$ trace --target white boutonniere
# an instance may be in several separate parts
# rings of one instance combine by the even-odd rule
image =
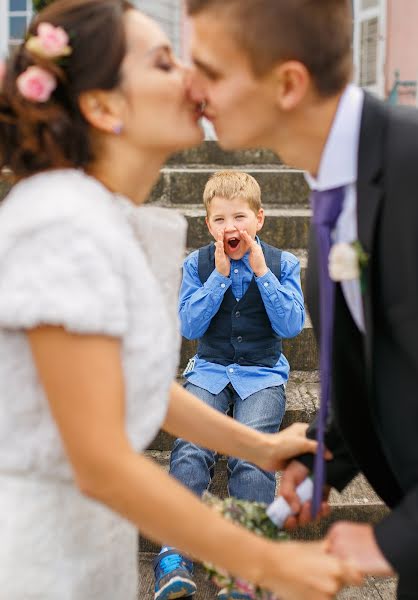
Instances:
[[[364,272],[369,260],[369,256],[362,247],[359,241],[349,243],[335,243],[331,248],[329,256],[329,275],[332,280],[338,282],[359,279],[363,294],[365,290],[365,281]]]

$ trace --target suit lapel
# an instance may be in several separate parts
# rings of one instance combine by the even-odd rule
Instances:
[[[365,268],[363,302],[366,332],[366,359],[370,368],[372,353],[373,327],[372,311],[373,277],[376,258],[373,253],[376,229],[383,193],[382,181],[383,169],[383,155],[386,121],[385,106],[371,96],[366,93],[362,117],[359,147],[358,162],[357,203],[358,237],[364,250],[369,256],[368,264]]]

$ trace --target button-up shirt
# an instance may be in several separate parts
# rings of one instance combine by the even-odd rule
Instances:
[[[350,243],[358,239],[357,222],[357,198],[356,187],[358,171],[358,154],[361,120],[364,101],[364,93],[360,88],[349,84],[342,95],[337,111],[321,160],[317,178],[307,173],[306,178],[309,185],[312,189],[321,191],[338,187],[345,186],[345,196],[342,210],[333,233],[334,242],[341,242]],[[352,316],[360,331],[365,332],[364,315],[361,295],[360,284],[358,280],[347,280],[341,282],[343,293]]]
[[[179,311],[182,335],[188,339],[198,339],[206,332],[214,315],[218,312],[226,291],[230,288],[238,303],[244,295],[254,275],[249,263],[249,252],[239,260],[231,260],[230,277],[225,277],[215,269],[202,286],[198,272],[198,250],[186,257],[183,268],[183,278],[180,292]],[[280,282],[270,270],[261,277],[255,277],[256,282],[273,329],[281,338],[290,338],[298,335],[303,328],[305,319],[304,301],[300,281],[300,265],[298,259],[292,254],[283,250],[281,260],[281,273]],[[190,382],[209,391],[213,394],[219,394],[230,382],[242,400],[264,388],[286,384],[289,374],[289,364],[283,353],[273,368],[261,366],[244,366],[233,364],[225,366],[205,361],[195,356],[190,360],[184,374]]]

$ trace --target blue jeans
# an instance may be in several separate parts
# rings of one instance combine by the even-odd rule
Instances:
[[[285,410],[285,391],[283,385],[264,389],[242,400],[230,385],[226,386],[222,392],[217,395],[212,394],[206,390],[186,381],[185,387],[188,391],[202,400],[208,405],[225,414],[231,409],[233,418],[242,423],[256,430],[266,433],[273,433],[279,430]],[[218,457],[214,451],[201,447],[180,438],[175,443],[171,454],[170,467],[170,474],[199,496],[208,489]],[[228,490],[230,495],[244,500],[263,502],[269,504],[274,500],[276,483],[275,478],[275,473],[265,471],[246,461],[232,457],[228,458]]]

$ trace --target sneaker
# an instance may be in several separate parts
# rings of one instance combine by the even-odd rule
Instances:
[[[246,593],[235,588],[228,590],[228,588],[222,588],[217,595],[217,600],[250,600],[254,597],[246,594]]]
[[[193,572],[193,563],[179,554],[173,549],[160,553],[154,560],[155,586],[155,591],[154,600],[172,600],[180,598],[184,598],[192,595],[196,592],[197,588],[192,576]]]

